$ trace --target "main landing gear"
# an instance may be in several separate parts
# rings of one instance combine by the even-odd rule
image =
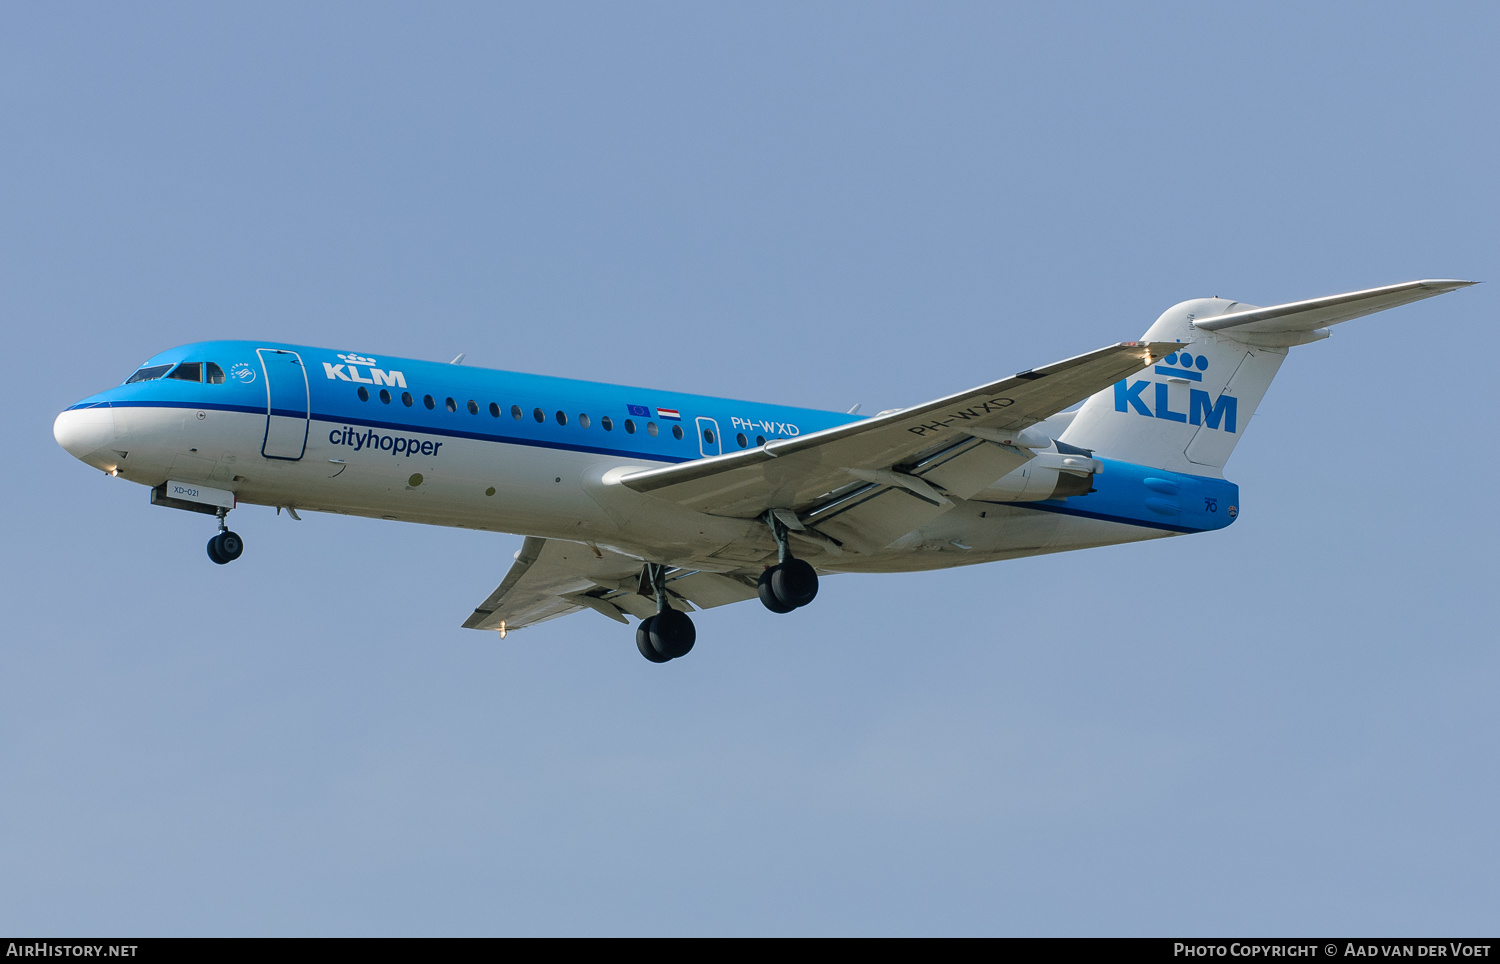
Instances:
[[[696,642],[696,630],[690,617],[684,612],[672,608],[665,586],[666,566],[647,564],[642,575],[641,594],[646,594],[648,585],[656,601],[657,613],[640,621],[636,633],[637,647],[643,657],[654,663],[663,663],[687,654]],[[791,555],[786,526],[774,513],[768,512],[764,518],[774,535],[778,549],[778,563],[765,569],[758,582],[758,594],[763,604],[774,613],[786,613],[811,603],[818,593],[818,576],[812,565]]]
[[[644,619],[639,623],[636,634],[637,648],[645,658],[653,662],[662,663],[685,655],[693,648],[696,638],[695,625],[687,614],[671,607],[664,585],[666,567],[648,563],[645,575],[649,580],[657,605],[657,613]]]
[[[788,543],[786,526],[773,512],[766,512],[765,520],[772,530],[778,547],[778,563],[765,569],[758,581],[757,590],[763,605],[772,612],[784,614],[811,603],[818,593],[818,578],[815,570],[808,562],[793,557]]]
[[[219,508],[216,514],[218,520],[219,532],[207,543],[207,554],[214,563],[222,565],[238,559],[243,551],[244,545],[243,540],[235,533],[228,530],[226,521],[227,509]]]

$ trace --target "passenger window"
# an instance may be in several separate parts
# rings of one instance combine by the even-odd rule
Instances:
[[[413,404],[413,396],[408,392],[403,392],[401,397],[403,404],[407,407],[411,407]]]
[[[757,446],[763,446],[766,442],[765,437],[761,435],[757,435],[756,440]]]
[[[539,423],[545,423],[545,414],[541,408],[534,408],[533,415],[534,419]]]
[[[427,409],[432,410],[435,408],[435,401],[432,395],[426,395],[424,398],[424,404]]]
[[[206,376],[206,382],[213,384],[222,384],[225,380],[225,375],[222,369],[215,363],[210,362],[206,364],[207,373]]]
[[[201,382],[201,363],[181,363],[166,377],[169,379],[196,382]]]
[[[744,433],[737,433],[736,440],[738,444],[742,449],[748,445],[748,441]]]
[[[632,419],[627,419],[623,424],[627,434],[634,434],[636,430],[636,426]]]
[[[514,420],[521,420],[523,416],[522,409],[517,405],[513,405],[510,411]]]
[[[500,409],[497,403],[491,402],[489,405],[489,411],[492,417],[498,418],[501,414]]]
[[[581,413],[578,417],[578,423],[581,428],[587,429],[590,427],[591,423],[590,417],[586,414]]]
[[[478,404],[472,399],[467,402],[467,408],[471,415],[477,415],[479,411]]]
[[[357,391],[358,398],[362,401],[369,401],[369,393],[366,387],[360,386]]]
[[[565,413],[559,410],[554,414],[559,425],[565,426],[567,423],[567,417]]]
[[[127,381],[127,384],[158,379],[165,375],[171,367],[170,365],[144,367],[135,372]]]
[[[612,431],[613,425],[612,419],[608,416],[602,416],[600,423],[602,428],[606,431]]]
[[[657,425],[654,421],[648,421],[647,426],[647,432],[651,437],[655,437],[658,435],[659,429]]]
[[[448,397],[445,401],[445,406],[448,412],[453,413],[457,412],[457,403],[452,397]]]
[[[675,439],[682,440],[684,436],[683,428],[679,425],[674,425],[672,428],[672,433]]]

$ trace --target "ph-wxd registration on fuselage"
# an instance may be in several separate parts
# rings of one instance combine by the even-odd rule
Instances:
[[[788,613],[814,601],[822,574],[927,570],[1220,529],[1236,520],[1240,494],[1222,470],[1290,349],[1326,338],[1331,325],[1464,287],[1473,282],[1428,279],[1263,308],[1217,298],[1188,300],[1164,312],[1139,341],[1116,344],[918,405],[870,417],[389,357],[257,341],[217,341],[186,345],[151,358],[121,385],[85,399],[58,415],[53,433],[65,451],[110,475],[147,486],[152,504],[216,515],[219,531],[207,545],[213,563],[233,562],[245,546],[225,517],[242,503],[513,533],[527,537],[507,575],[462,625],[501,634],[586,608],[625,624],[635,615],[637,649],[654,663],[681,657],[695,645],[691,611],[756,598],[775,613]]]

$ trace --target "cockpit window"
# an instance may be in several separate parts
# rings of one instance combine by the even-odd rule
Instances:
[[[202,363],[196,362],[185,362],[180,364],[168,375],[168,379],[198,382],[202,382]]]
[[[169,365],[152,366],[144,367],[137,371],[127,380],[126,384],[147,381],[161,378],[173,366]]]
[[[225,380],[225,374],[221,367],[214,363],[210,362],[206,364],[206,382],[213,384],[222,384]]]

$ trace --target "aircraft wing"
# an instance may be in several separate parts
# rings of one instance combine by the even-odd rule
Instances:
[[[611,549],[558,540],[527,538],[503,581],[463,624],[464,628],[510,631],[588,608],[623,623],[627,614],[642,618],[656,613],[654,599],[637,593],[643,560]],[[689,611],[722,605],[756,597],[755,574],[700,572],[677,569],[667,576],[666,587],[677,608]]]
[[[1142,369],[1180,346],[1175,343],[1122,343],[906,409],[800,437],[774,440],[756,449],[625,475],[621,484],[695,510],[751,518],[773,508],[801,535],[836,553],[846,546],[862,552],[878,549],[952,506],[949,496],[967,498],[1033,457],[1022,430]],[[505,579],[464,622],[463,627],[507,632],[588,608],[621,622],[654,614],[655,600],[639,592],[643,559],[608,547],[532,537],[526,539]],[[664,584],[676,607],[688,611],[755,598],[759,563],[729,573],[674,569]]]
[[[1235,333],[1258,334],[1304,333],[1372,313],[1406,304],[1472,285],[1478,282],[1456,280],[1420,280],[1263,308],[1248,308],[1195,322],[1195,327],[1211,331],[1231,330]]]
[[[781,518],[816,526],[814,536],[837,551],[847,545],[862,553],[877,550],[952,506],[950,496],[969,498],[1033,457],[1017,433],[1138,371],[1180,347],[1177,343],[1130,342],[1114,345],[909,408],[798,437],[774,440],[754,449],[628,474],[619,481],[626,486],[701,512],[749,519],[775,509]]]

